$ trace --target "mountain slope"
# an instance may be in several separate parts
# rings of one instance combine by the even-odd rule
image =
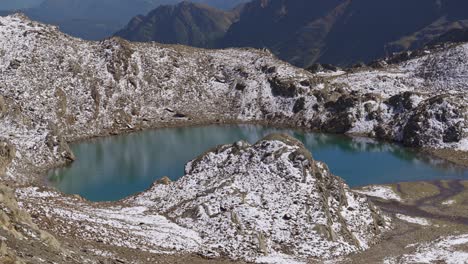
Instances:
[[[431,39],[427,34],[417,34],[442,18],[451,22],[463,19],[468,19],[468,13],[462,14],[458,10],[468,8],[468,2],[456,0],[417,0],[408,2],[403,0],[386,1],[358,0],[350,2],[346,11],[337,22],[327,38],[327,47],[320,57],[321,62],[329,63],[350,64],[359,60],[367,62],[395,51],[421,47]],[[406,46],[392,47],[390,43],[403,39],[408,39],[407,35],[414,35]],[[450,23],[440,26],[438,34],[443,34],[450,29]],[[423,40],[426,36],[429,40]]]
[[[0,3],[0,10],[5,9],[19,9],[33,19],[42,22],[59,26],[61,30],[71,35],[85,39],[92,40],[96,40],[111,36],[112,34],[121,29],[135,16],[145,14],[161,5],[176,4],[183,0],[23,0],[24,1]],[[234,8],[247,0],[194,0],[193,2],[204,3],[214,7],[228,10]],[[34,1],[35,5],[31,5]],[[26,5],[26,2],[31,4]]]
[[[268,47],[281,58],[298,65],[305,66],[315,62],[338,64],[350,64],[359,61],[369,61],[385,55],[389,52],[418,48],[427,43],[432,39],[450,30],[456,24],[462,27],[467,25],[464,19],[468,19],[468,14],[459,11],[468,8],[468,2],[457,0],[417,0],[408,2],[403,0],[391,1],[354,0],[326,1],[332,5],[325,9],[316,1],[285,1],[281,0],[261,1],[257,0],[247,5],[239,21],[231,27],[221,43],[221,47],[238,46]],[[279,23],[291,25],[287,28],[274,26],[274,31],[268,31],[268,25],[275,25]],[[292,19],[303,21],[297,24],[289,23]],[[300,5],[301,9],[297,10],[296,5]],[[262,34],[263,30],[269,33]]]
[[[254,1],[246,4],[241,14],[240,21],[232,25],[220,44],[222,46],[234,46],[239,47],[243,46],[260,48],[267,47],[273,47],[279,42],[287,38],[299,28],[303,27],[308,22],[322,17],[326,14],[334,9],[343,0],[333,0],[329,1],[311,0],[283,1]]]
[[[444,44],[442,43],[453,42],[468,42],[468,27],[464,28],[455,28],[440,36],[430,42],[431,45]]]
[[[216,44],[216,48],[239,47],[267,48],[280,58],[296,65],[306,67],[316,62],[343,65],[353,64],[361,61],[368,62],[395,52],[420,48],[451,30],[468,28],[468,13],[461,11],[468,8],[468,2],[461,0],[415,0],[410,2],[402,0],[384,0],[380,1],[364,0],[332,0],[328,1],[312,0],[255,0],[244,5],[241,10],[239,19],[230,26],[226,33]],[[158,29],[152,29],[152,24],[148,22],[143,35],[139,30],[145,26],[127,27],[123,36],[132,40],[145,41],[157,41],[165,43],[180,43],[199,46],[182,37],[179,39],[172,37],[180,31],[183,36],[192,26],[196,28],[199,35],[208,35],[212,30],[209,26],[205,32],[204,27],[190,20],[183,20],[187,23],[182,27],[171,27],[175,31],[171,34],[160,34]],[[166,15],[154,12],[152,20],[168,20]],[[141,24],[142,17],[137,17],[132,23]],[[203,13],[206,17],[202,20],[210,20],[210,13]],[[202,47],[213,47],[212,43]]]
[[[115,34],[129,40],[136,41],[154,41],[162,43],[175,44],[181,44],[199,47],[213,47],[216,40],[223,36],[231,24],[237,19],[238,15],[236,12],[227,12],[215,9],[205,5],[187,2],[183,2],[174,6],[161,6],[152,11],[146,16],[137,16],[131,20],[127,27]]]

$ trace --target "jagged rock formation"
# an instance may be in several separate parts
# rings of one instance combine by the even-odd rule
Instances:
[[[221,146],[204,154],[186,165],[186,175],[176,182],[169,184],[158,184],[143,194],[135,198],[136,203],[156,209],[160,213],[166,215],[180,225],[198,232],[202,239],[203,249],[214,256],[227,255],[233,258],[245,258],[255,261],[260,255],[273,256],[289,255],[298,258],[316,257],[320,258],[347,254],[367,247],[372,244],[386,225],[382,214],[364,197],[352,192],[341,179],[331,174],[325,164],[314,161],[311,155],[299,141],[286,135],[271,135],[253,145],[241,141],[231,145]]]
[[[14,146],[13,146],[7,142],[3,141],[0,141],[0,175],[4,175],[6,171],[7,166],[12,162],[15,157],[15,150]]]

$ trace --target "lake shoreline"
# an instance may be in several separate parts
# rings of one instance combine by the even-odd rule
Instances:
[[[183,176],[186,164],[207,150],[241,140],[253,143],[272,133],[286,133],[298,138],[312,154],[315,158],[328,164],[334,174],[344,178],[351,187],[375,184],[387,184],[395,182],[458,178],[468,178],[468,174],[464,168],[436,157],[429,153],[395,144],[362,137],[314,132],[310,130],[276,126],[245,124],[218,124],[214,125],[151,129],[112,137],[102,137],[81,141],[71,144],[71,149],[77,160],[67,166],[51,170],[44,179],[46,185],[56,187],[67,194],[76,194],[93,201],[110,201],[122,199],[142,191],[163,177],[167,177],[172,181],[176,181]],[[112,194],[104,192],[108,187],[114,190]],[[367,160],[374,160],[373,164],[368,164]],[[110,159],[109,153],[115,153]]]

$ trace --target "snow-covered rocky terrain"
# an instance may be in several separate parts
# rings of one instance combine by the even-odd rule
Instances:
[[[225,122],[262,122],[310,128],[335,133],[355,133],[401,142],[410,146],[468,150],[467,96],[468,64],[468,45],[462,45],[377,70],[368,69],[340,75],[313,74],[280,61],[268,52],[247,49],[205,50],[179,46],[167,46],[154,43],[132,43],[116,38],[95,42],[82,41],[63,34],[55,27],[33,22],[20,14],[0,18],[0,133],[2,141],[14,146],[16,150],[13,162],[7,169],[7,177],[16,181],[27,180],[32,177],[21,177],[24,168],[34,166],[41,168],[57,165],[73,159],[73,154],[69,152],[66,142],[85,138],[168,125]]]
[[[40,176],[47,169],[65,164],[75,159],[66,143],[86,138],[116,134],[157,127],[228,122],[253,122],[309,128],[336,133],[351,133],[400,142],[410,146],[468,151],[468,62],[468,44],[459,45],[394,64],[385,65],[378,69],[366,68],[338,74],[314,74],[280,61],[267,51],[244,49],[207,50],[153,43],[130,43],[115,37],[94,43],[66,36],[55,27],[34,22],[21,15],[0,17],[0,174],[3,180],[15,185],[26,185],[41,181]],[[342,180],[330,174],[324,164],[315,162],[297,141],[276,135],[251,146],[241,142],[210,151],[187,165],[185,176],[179,181],[165,185],[155,184],[150,190],[122,202],[121,206],[92,205],[76,197],[64,197],[58,193],[24,186],[17,190],[20,204],[39,219],[48,218],[49,230],[83,239],[96,239],[113,245],[160,252],[185,251],[211,256],[223,256],[260,262],[272,262],[282,259],[328,258],[364,249],[377,240],[386,223],[381,213],[363,196],[351,191]]]
[[[416,248],[413,253],[404,255],[394,258],[388,258],[383,262],[386,264],[409,263],[450,263],[459,264],[466,263],[468,258],[468,252],[465,250],[468,245],[468,234],[464,234],[462,235],[444,237],[430,243],[425,243],[421,245],[412,245],[411,247]]]

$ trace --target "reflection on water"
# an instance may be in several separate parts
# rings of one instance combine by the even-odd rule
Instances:
[[[49,176],[49,183],[65,193],[80,195],[92,201],[108,201],[117,200],[146,189],[156,180],[164,176],[176,180],[183,175],[185,164],[208,149],[221,144],[229,144],[242,139],[252,143],[273,132],[286,132],[302,141],[313,154],[315,159],[326,162],[333,173],[344,178],[349,185],[354,186],[409,181],[458,178],[468,179],[468,171],[447,163],[399,146],[395,144],[383,143],[366,138],[350,138],[345,136],[310,133],[297,130],[266,128],[251,125],[241,125],[237,126],[215,126],[163,129],[100,139],[73,145],[72,148],[77,157],[77,161],[67,168],[55,169]]]

